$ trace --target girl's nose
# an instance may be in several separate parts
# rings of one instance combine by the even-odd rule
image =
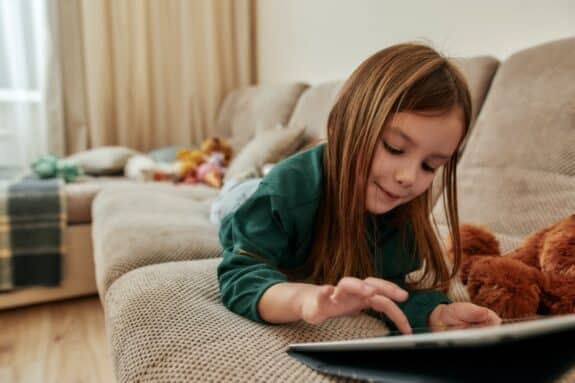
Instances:
[[[407,167],[396,171],[395,178],[397,183],[398,183],[404,187],[411,187],[415,182],[417,173],[415,169],[412,167]]]

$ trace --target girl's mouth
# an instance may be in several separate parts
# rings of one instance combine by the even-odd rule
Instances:
[[[400,199],[400,196],[398,196],[389,192],[382,187],[377,183],[376,184],[378,187],[389,200],[394,201]]]

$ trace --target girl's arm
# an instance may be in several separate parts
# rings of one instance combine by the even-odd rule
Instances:
[[[304,296],[315,290],[320,286],[310,285],[312,284],[284,282],[274,285],[267,289],[258,303],[258,311],[261,318],[266,322],[278,324],[298,321],[302,319],[302,312],[301,307]]]
[[[367,308],[372,308],[385,314],[398,328],[402,333],[411,333],[409,322],[394,301],[404,301],[409,296],[406,292],[391,282],[375,278],[369,278],[365,280],[349,277],[345,277],[340,280],[336,286],[285,282],[272,285],[262,295],[257,305],[258,314],[264,321],[278,324],[303,320],[312,324],[317,324],[333,317],[356,314]]]

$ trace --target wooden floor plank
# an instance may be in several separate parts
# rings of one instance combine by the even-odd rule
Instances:
[[[105,333],[103,310],[97,297],[89,297],[10,310],[0,311],[0,382],[29,383],[58,383],[63,382],[110,383],[115,381],[111,356]]]

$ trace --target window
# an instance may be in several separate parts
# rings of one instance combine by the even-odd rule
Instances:
[[[0,0],[0,176],[25,170],[40,155],[47,153],[45,91],[46,87],[48,35],[46,0]]]

